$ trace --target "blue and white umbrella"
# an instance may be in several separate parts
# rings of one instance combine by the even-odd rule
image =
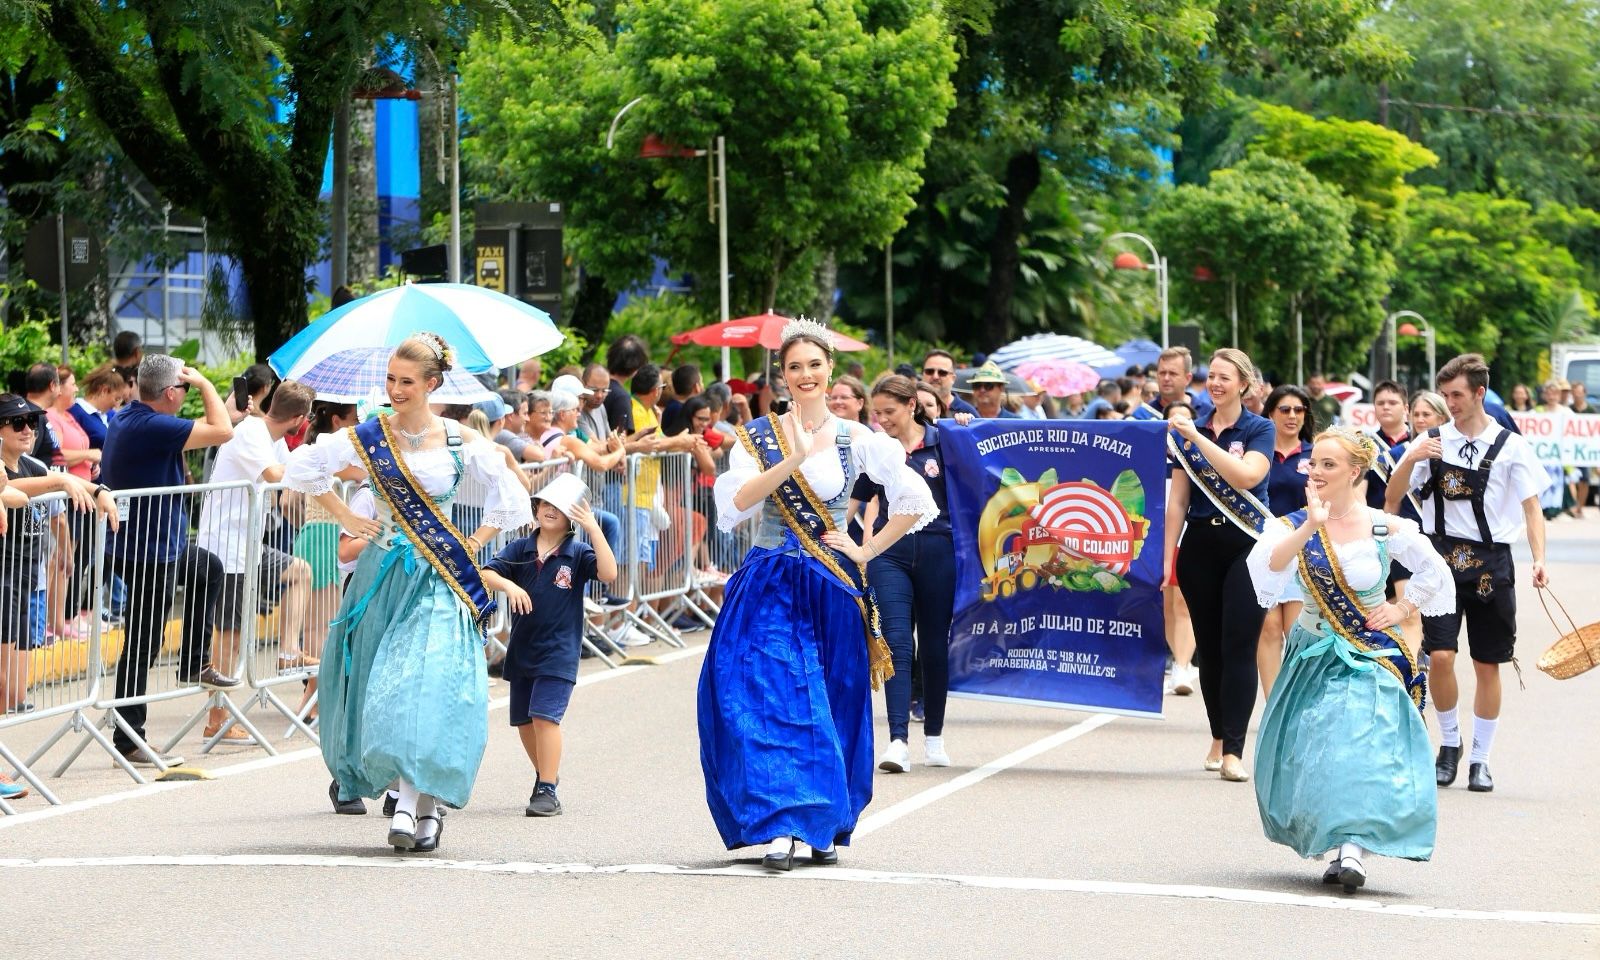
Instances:
[[[345,350],[397,346],[410,335],[426,330],[439,334],[455,352],[455,365],[473,372],[485,372],[515,365],[559,346],[565,337],[543,311],[496,291],[467,284],[409,284],[376,292],[334,309],[294,336],[269,358],[268,363],[282,378],[299,380],[318,363]]]
[[[1161,346],[1147,339],[1134,339],[1115,347],[1114,352],[1125,361],[1127,365],[1137,365],[1143,367],[1156,363],[1162,350]]]
[[[1120,376],[1129,364],[1124,358],[1090,341],[1069,335],[1046,333],[1025,337],[1004,346],[989,355],[989,359],[1005,370],[1013,370],[1019,365],[1030,360],[1071,360],[1093,368],[1104,376]]]
[[[317,399],[339,403],[359,403],[370,400],[375,406],[386,402],[386,379],[388,363],[393,351],[390,347],[381,346],[348,349],[324,358],[292,378],[316,391]],[[431,401],[445,403],[475,403],[496,397],[472,374],[460,366],[454,366],[445,373],[442,385],[430,395]]]

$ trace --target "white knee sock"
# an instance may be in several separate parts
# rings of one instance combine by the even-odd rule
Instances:
[[[1487,719],[1474,715],[1473,719],[1474,723],[1472,734],[1472,745],[1469,763],[1486,763],[1488,759],[1498,722],[1498,719]]]
[[[1341,860],[1347,857],[1352,857],[1359,860],[1363,857],[1364,851],[1358,844],[1348,842],[1341,844],[1337,855]]]
[[[397,815],[403,812],[409,815],[414,821],[417,813],[420,796],[416,787],[401,779],[398,783],[398,797],[395,809]]]
[[[422,793],[418,798],[417,810],[418,822],[417,835],[419,840],[424,840],[430,838],[438,833],[439,824],[437,819],[428,819],[424,822],[424,818],[437,818],[437,804],[434,797]]]
[[[1446,710],[1436,708],[1440,729],[1442,746],[1458,747],[1462,744],[1459,724],[1458,707]]]

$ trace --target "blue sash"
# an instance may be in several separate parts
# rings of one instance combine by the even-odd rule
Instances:
[[[1253,538],[1259,538],[1266,523],[1272,516],[1271,511],[1249,492],[1235,489],[1214,468],[1196,443],[1168,432],[1168,448],[1172,458],[1182,466],[1192,483],[1206,495],[1224,516]]]
[[[801,471],[797,468],[768,498],[808,557],[834,576],[854,598],[860,609],[868,643],[868,656],[872,687],[876,689],[894,673],[891,656],[883,634],[875,595],[868,584],[865,565],[854,563],[822,542],[821,535],[836,529],[830,509],[811,487]],[[737,429],[739,439],[763,472],[790,455],[787,438],[775,415],[768,414]]]
[[[428,562],[472,612],[474,620],[482,630],[495,611],[496,603],[483,584],[478,568],[464,543],[464,537],[429,495],[420,487],[403,459],[393,451],[397,449],[387,415],[380,416],[349,428],[353,445],[372,481],[372,488],[386,503],[408,540],[410,548]]]
[[[1368,613],[1346,580],[1325,530],[1319,530],[1299,552],[1299,575],[1320,611],[1321,619],[1341,637],[1350,643],[1364,659],[1377,662],[1399,679],[1419,711],[1424,709],[1426,702],[1426,679],[1408,648],[1398,627],[1378,631],[1365,626]],[[1296,528],[1305,520],[1306,512],[1301,510],[1282,518],[1282,522]]]

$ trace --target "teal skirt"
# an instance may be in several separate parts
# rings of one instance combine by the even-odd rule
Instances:
[[[376,797],[394,781],[404,780],[453,808],[466,806],[485,748],[487,736],[487,679],[481,634],[467,609],[440,576],[406,544],[386,550],[374,545],[364,551],[344,595],[338,618],[330,627],[318,684],[321,750],[343,798]]]
[[[1258,736],[1254,778],[1259,811],[1266,836],[1306,857],[1316,857],[1348,841],[1375,854],[1413,860],[1429,860],[1434,849],[1437,815],[1437,795],[1431,744],[1424,720],[1395,675],[1339,637],[1328,640],[1296,624],[1286,643],[1284,666],[1268,700]]]

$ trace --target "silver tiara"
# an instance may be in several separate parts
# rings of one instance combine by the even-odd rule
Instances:
[[[422,331],[412,335],[412,339],[423,342],[431,348],[437,360],[442,362],[447,358],[448,347],[442,336],[432,332]]]
[[[826,345],[829,351],[834,351],[836,343],[834,335],[828,327],[814,320],[804,317],[798,317],[789,321],[782,330],[781,340],[785,344],[796,337],[806,335],[818,338]]]

